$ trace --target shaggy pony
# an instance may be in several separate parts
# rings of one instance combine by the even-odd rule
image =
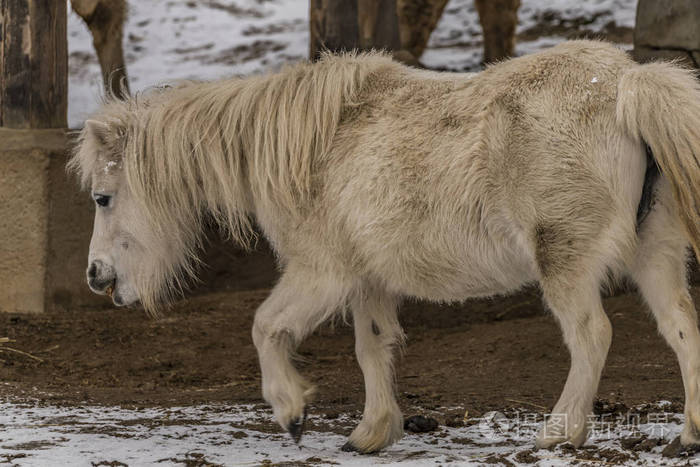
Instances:
[[[564,390],[536,441],[541,448],[568,441],[580,446],[587,437],[587,420],[612,336],[611,325],[601,306],[600,288],[612,278],[628,277],[636,283],[680,362],[686,393],[686,423],[681,439],[685,445],[700,442],[700,335],[686,280],[687,246],[700,253],[700,88],[690,72],[671,64],[636,65],[622,52],[604,43],[580,41],[495,65],[477,75],[441,74],[407,68],[380,54],[326,56],[318,63],[289,66],[277,74],[164,88],[123,102],[110,100],[85,126],[71,165],[91,189],[98,206],[89,260],[88,281],[93,291],[110,294],[117,305],[141,302],[151,311],[192,275],[205,223],[212,218],[242,244],[249,242],[253,220],[273,246],[284,273],[256,314],[253,333],[261,364],[263,392],[280,424],[298,441],[312,388],[295,369],[289,355],[320,324],[346,308],[352,312],[358,360],[365,377],[366,403],[363,418],[344,448],[372,453],[402,437],[402,416],[394,397],[392,354],[403,338],[396,311],[402,296],[447,301],[512,292],[529,283],[539,283],[545,301],[560,324],[571,355],[571,369]]]

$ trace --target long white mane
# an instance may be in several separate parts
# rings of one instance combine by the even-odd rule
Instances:
[[[109,142],[116,157],[121,157],[128,186],[153,228],[154,235],[171,243],[170,251],[176,257],[151,285],[144,285],[140,295],[145,306],[163,299],[165,284],[174,280],[175,289],[182,289],[183,280],[193,276],[205,221],[209,215],[236,240],[247,246],[252,233],[251,223],[248,216],[252,203],[293,213],[309,195],[313,166],[328,151],[344,110],[353,105],[367,75],[384,67],[398,66],[385,55],[373,54],[326,56],[317,64],[302,63],[284,68],[278,73],[242,79],[230,79],[213,82],[187,82],[174,87],[160,88],[124,101],[110,100],[94,118],[111,126],[110,135],[118,135],[118,140]],[[87,136],[83,133],[69,167],[79,173],[84,186],[90,185],[97,157],[96,150],[84,142]]]

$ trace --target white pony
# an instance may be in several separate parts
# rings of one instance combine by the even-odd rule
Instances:
[[[629,277],[638,285],[664,336],[679,358],[686,394],[684,446],[700,442],[700,333],[685,276],[689,242],[700,253],[700,87],[690,72],[671,64],[636,65],[625,53],[601,42],[578,41],[563,44],[546,51],[498,64],[473,77],[419,71],[398,64],[381,54],[326,56],[317,64],[298,64],[266,76],[180,85],[123,101],[109,101],[85,126],[71,166],[78,170],[98,205],[89,256],[88,283],[96,293],[109,293],[118,306],[141,301],[148,311],[177,292],[193,272],[205,222],[212,219],[246,245],[254,221],[272,244],[284,273],[256,314],[253,333],[262,372],[263,393],[280,424],[299,440],[312,388],[295,369],[289,355],[320,323],[349,308],[353,316],[357,357],[365,378],[366,402],[363,418],[344,448],[367,452],[377,451],[402,437],[402,417],[393,393],[392,354],[403,338],[396,311],[402,296],[445,301],[507,293],[536,281],[560,326],[571,355],[571,370],[560,398],[535,442],[541,448],[568,441],[578,446],[587,439],[587,421],[612,336],[611,325],[601,305],[600,288],[615,278]]]

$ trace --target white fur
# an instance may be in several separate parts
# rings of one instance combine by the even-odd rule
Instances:
[[[692,131],[700,126],[700,92],[689,74],[672,65],[637,65],[610,45],[582,40],[500,64],[472,77],[412,70],[377,54],[325,57],[318,65],[299,64],[274,75],[209,83],[189,83],[122,102],[109,102],[85,129],[72,166],[82,172],[84,183],[110,190],[114,197],[113,211],[99,210],[90,251],[117,270],[117,288],[151,309],[192,273],[206,220],[211,218],[245,243],[253,218],[278,254],[283,276],[257,312],[252,336],[259,353],[264,394],[282,428],[300,423],[313,390],[292,365],[291,353],[317,326],[349,307],[355,324],[357,357],[365,377],[366,406],[362,421],[350,437],[350,446],[367,453],[382,448],[401,437],[401,415],[394,397],[392,353],[403,337],[396,315],[397,303],[405,295],[444,302],[507,293],[533,282],[541,284],[544,299],[561,326],[572,360],[571,372],[552,416],[567,418],[566,429],[547,424],[536,443],[545,447],[568,440],[579,446],[587,437],[586,423],[613,333],[598,292],[610,279],[629,275],[637,282],[681,364],[687,392],[685,444],[697,442],[700,419],[700,339],[683,269],[689,240],[697,245],[700,170],[693,155],[700,153],[700,142]],[[638,236],[636,215],[646,168],[645,142],[651,146],[665,176],[656,188],[655,203]],[[128,239],[129,249],[119,248],[119,239]],[[112,159],[122,163],[103,171]]]

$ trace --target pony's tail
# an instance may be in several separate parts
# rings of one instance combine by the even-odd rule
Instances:
[[[617,121],[632,136],[647,143],[662,173],[670,182],[678,208],[678,213],[697,257],[700,261],[700,84],[691,71],[671,63],[651,63],[643,65],[637,65],[624,72],[618,85],[617,110]]]

